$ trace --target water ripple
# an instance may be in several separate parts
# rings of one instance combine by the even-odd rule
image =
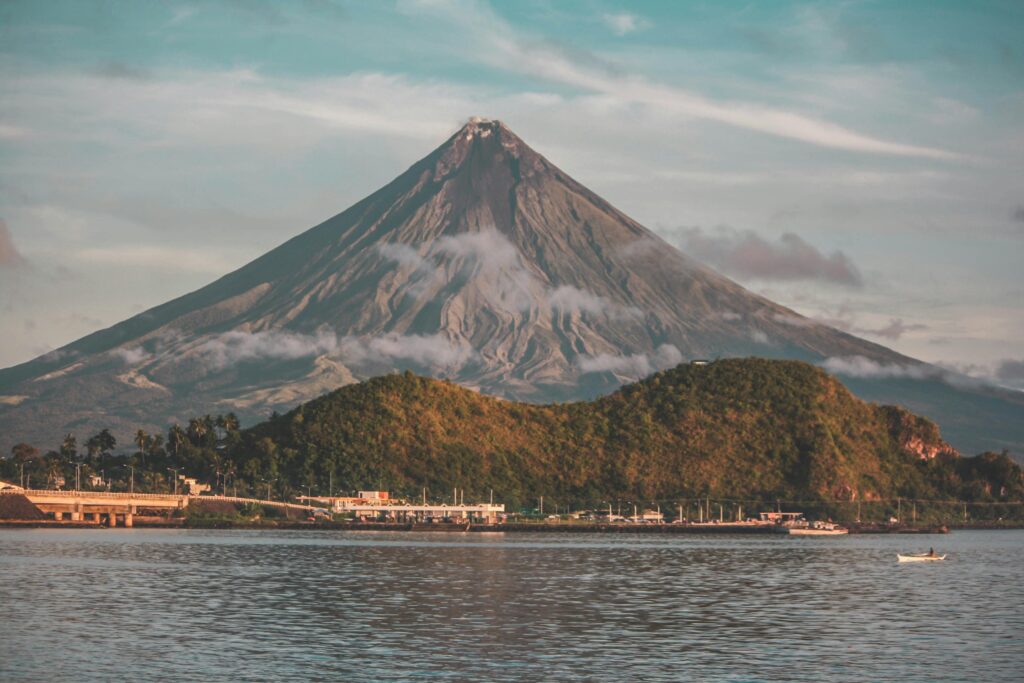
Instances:
[[[322,533],[230,531],[78,530],[0,530],[0,606],[0,673],[5,680],[252,680],[309,679],[417,681],[711,681],[1018,680],[1024,667],[1024,592],[1020,580],[1024,543],[1023,532],[964,532],[926,539],[951,555],[946,563],[897,565],[895,552],[920,549],[920,538],[875,536],[823,539],[732,537]]]

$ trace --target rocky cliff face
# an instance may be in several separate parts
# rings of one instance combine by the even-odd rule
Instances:
[[[379,191],[214,283],[22,365],[0,371],[0,430],[5,441],[53,442],[62,433],[112,426],[123,434],[139,427],[160,428],[194,414],[234,410],[247,421],[359,379],[399,369],[412,369],[500,396],[531,401],[575,399],[606,393],[621,383],[688,358],[755,355],[817,361],[830,356],[861,356],[883,363],[917,363],[887,349],[817,323],[754,294],[687,257],[558,169],[498,121],[473,119],[436,150]]]

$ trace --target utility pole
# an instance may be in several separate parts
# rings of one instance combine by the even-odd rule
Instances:
[[[539,506],[540,514],[543,515],[543,500],[544,500],[543,496],[540,496],[539,502]]]
[[[678,509],[679,507],[678,517],[678,521],[681,523],[683,520],[683,515],[682,504],[679,504]]]
[[[901,506],[901,498],[898,498],[898,510],[897,519],[898,523],[902,523]]]

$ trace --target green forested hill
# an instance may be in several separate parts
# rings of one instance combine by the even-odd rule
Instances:
[[[735,358],[702,366],[680,365],[594,401],[542,406],[497,400],[449,383],[408,374],[390,375],[344,387],[243,432],[225,454],[243,480],[276,480],[325,493],[330,480],[335,491],[380,487],[414,497],[425,487],[437,498],[460,486],[468,499],[486,496],[492,488],[496,499],[516,507],[546,495],[549,500],[584,505],[615,499],[655,501],[704,496],[738,499],[868,500],[898,496],[928,497],[1021,498],[1021,471],[1004,456],[961,458],[941,438],[935,424],[900,409],[864,403],[819,368],[801,362]]]

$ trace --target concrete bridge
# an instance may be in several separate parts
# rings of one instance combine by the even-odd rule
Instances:
[[[120,522],[124,527],[132,527],[139,508],[171,511],[185,509],[193,501],[219,501],[242,504],[256,504],[262,506],[309,511],[311,506],[262,499],[227,496],[201,496],[181,494],[159,494],[93,491],[23,489],[14,485],[0,489],[0,494],[22,494],[44,513],[53,515],[54,520],[91,521],[100,525],[104,521],[113,528]]]

